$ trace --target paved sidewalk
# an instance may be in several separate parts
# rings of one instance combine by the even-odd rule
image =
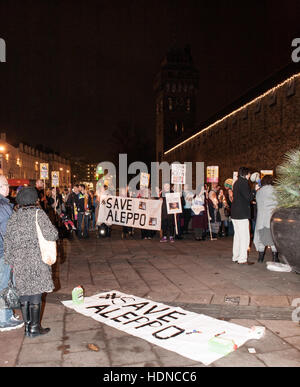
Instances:
[[[300,366],[300,325],[292,321],[293,300],[300,297],[300,276],[295,273],[282,273],[267,271],[265,263],[250,266],[234,264],[231,260],[232,238],[228,237],[213,241],[197,242],[189,234],[185,239],[173,243],[159,243],[158,236],[153,240],[141,240],[138,229],[133,239],[122,240],[119,231],[115,230],[111,239],[97,239],[92,232],[88,240],[64,240],[58,262],[55,266],[55,282],[57,290],[47,296],[43,318],[43,326],[51,328],[51,332],[45,336],[32,339],[24,338],[22,329],[0,333],[0,367],[10,366],[23,367],[37,366],[64,367],[76,366],[111,367],[203,367],[203,364],[191,360],[115,329],[107,326],[64,307],[60,301],[71,299],[72,289],[78,285],[83,285],[86,296],[106,291],[115,290],[172,305],[180,306],[188,310],[233,322],[248,327],[255,325],[262,325],[266,327],[265,337],[258,341],[252,340],[231,354],[213,363],[209,367],[244,366],[249,367]],[[256,253],[252,246],[249,259],[256,263]],[[93,344],[100,349],[94,352],[87,344]],[[271,260],[271,254],[268,250],[265,260]],[[249,353],[248,348],[255,348],[256,354]]]

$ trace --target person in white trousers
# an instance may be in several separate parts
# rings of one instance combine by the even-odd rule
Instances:
[[[250,186],[248,181],[250,177],[250,170],[245,167],[240,167],[238,174],[238,178],[233,185],[233,200],[231,208],[231,216],[234,228],[233,247],[233,254],[232,261],[241,264],[253,264],[252,262],[248,262],[248,251],[250,240],[249,220],[251,216],[251,211],[250,204],[252,197]]]
[[[248,250],[250,242],[249,219],[232,219],[234,229],[233,248],[233,255],[232,260],[240,264],[247,263]]]

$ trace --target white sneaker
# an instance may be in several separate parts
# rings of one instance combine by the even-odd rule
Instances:
[[[11,330],[20,328],[24,326],[24,322],[19,320],[13,316],[8,323],[3,324],[2,327],[0,324],[0,332],[10,331]]]

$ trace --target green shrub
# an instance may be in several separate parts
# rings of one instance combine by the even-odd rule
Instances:
[[[284,155],[284,160],[282,164],[277,168],[277,178],[274,186],[278,203],[278,207],[300,207],[300,149],[296,149],[288,152]]]

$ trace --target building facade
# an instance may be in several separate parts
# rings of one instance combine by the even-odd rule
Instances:
[[[199,73],[193,64],[190,48],[188,46],[183,49],[172,47],[162,61],[160,70],[155,79],[154,86],[156,109],[156,160],[160,161],[163,156],[164,150],[168,148],[183,135],[188,135],[194,128],[196,124],[196,96],[198,88],[198,83]]]
[[[157,157],[158,161],[166,161],[170,163],[177,161],[182,163],[187,162],[204,162],[205,167],[210,166],[219,166],[219,181],[222,185],[226,179],[232,177],[234,171],[238,170],[240,166],[249,167],[253,172],[266,169],[276,171],[277,166],[282,162],[284,154],[288,151],[300,147],[300,67],[293,64],[282,70],[245,95],[204,124],[194,127],[193,132],[175,141],[167,147],[163,139],[168,132],[168,127],[163,125],[157,133],[157,156],[160,151],[163,157]],[[167,107],[163,109],[167,112]]]
[[[27,184],[31,184],[35,181],[40,178],[40,163],[47,163],[49,167],[49,179],[46,180],[46,184],[49,188],[51,185],[51,171],[59,171],[59,182],[61,187],[71,185],[71,166],[69,160],[66,159],[54,153],[48,153],[42,152],[30,146],[20,143],[17,148],[6,141],[6,134],[1,132],[0,143],[0,151],[1,173],[9,179],[10,185],[17,185],[20,181]]]

